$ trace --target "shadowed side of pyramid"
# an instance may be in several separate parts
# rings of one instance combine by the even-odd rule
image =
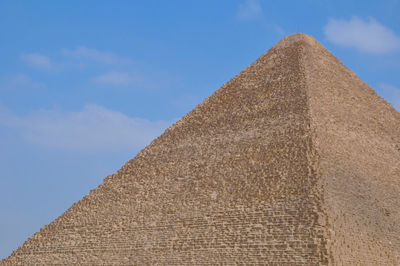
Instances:
[[[396,233],[400,232],[395,220],[399,218],[399,210],[394,210],[399,201],[399,152],[399,114],[311,37],[303,34],[297,34],[285,38],[170,128],[113,175],[106,178],[102,184],[49,225],[44,227],[2,263],[74,264],[192,264],[231,263],[321,264],[344,263],[365,264],[369,261],[388,263],[399,262],[398,251],[400,247]],[[380,250],[373,247],[374,241],[379,241]],[[390,168],[385,176],[384,167]]]
[[[327,245],[330,254],[338,265],[400,265],[400,191],[400,114],[389,104],[375,93],[376,92],[360,79],[322,46],[311,41],[305,43],[302,55],[306,78],[314,146],[319,156],[317,170],[324,200],[323,205],[330,234]]]

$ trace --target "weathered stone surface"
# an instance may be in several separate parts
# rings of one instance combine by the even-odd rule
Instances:
[[[170,128],[118,171],[105,179],[103,183],[49,225],[43,228],[0,264],[4,265],[25,264],[88,264],[92,265],[111,264],[201,265],[212,264],[325,265],[400,265],[400,115],[352,72],[310,36],[297,34],[285,38]]]

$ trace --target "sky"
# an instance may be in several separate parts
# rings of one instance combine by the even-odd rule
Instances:
[[[302,32],[314,37],[398,110],[400,105],[400,0],[364,1],[335,0],[271,1],[264,0],[140,1],[41,1],[4,1],[0,2],[0,235],[0,259],[8,256],[29,237],[60,215],[74,203],[100,184],[106,176],[115,172],[153,139],[265,52],[286,35]]]

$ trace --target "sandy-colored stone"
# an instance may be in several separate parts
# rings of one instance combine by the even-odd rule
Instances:
[[[400,265],[400,114],[315,40],[305,34],[296,34],[285,38],[170,128],[118,171],[49,225],[43,228],[0,264],[5,265],[54,264],[187,265],[228,264],[312,265]]]

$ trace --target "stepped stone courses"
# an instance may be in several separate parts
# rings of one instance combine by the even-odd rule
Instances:
[[[297,34],[285,38],[170,128],[113,175],[107,177],[101,185],[28,240],[9,257],[0,262],[1,265],[28,264],[86,264],[185,265],[231,264],[309,265],[400,265],[400,142],[400,115],[352,72],[310,36]]]

